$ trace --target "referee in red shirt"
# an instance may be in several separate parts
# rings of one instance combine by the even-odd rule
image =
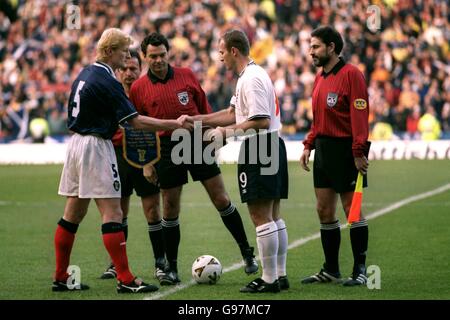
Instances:
[[[348,216],[355,186],[358,170],[364,175],[363,187],[367,186],[367,172],[369,163],[367,158],[368,146],[368,118],[369,110],[367,89],[364,76],[355,66],[346,63],[339,55],[343,47],[343,41],[341,36],[333,27],[326,26],[315,29],[311,34],[310,46],[310,54],[316,67],[322,67],[315,80],[312,95],[313,117],[313,124],[311,130],[303,142],[304,150],[300,160],[301,165],[304,170],[309,171],[308,163],[311,150],[315,149],[313,172],[314,185],[317,202],[317,211],[320,221],[321,239],[325,257],[325,262],[320,272],[302,280],[304,284],[320,282],[342,282],[339,267],[338,257],[341,237],[339,221],[336,216],[336,208],[339,194],[346,216]],[[354,259],[354,264],[352,276],[343,282],[344,286],[366,285],[367,281],[365,263],[368,244],[368,223],[361,215],[361,221],[351,224],[350,237]]]
[[[171,140],[172,131],[164,131],[159,133],[161,144],[161,159],[156,165],[163,202],[163,212],[162,227],[168,265],[166,277],[172,279],[172,285],[181,282],[178,276],[177,263],[178,249],[180,241],[180,230],[179,223],[180,203],[182,188],[188,181],[188,171],[194,181],[201,181],[213,204],[220,214],[223,222],[239,246],[245,265],[245,271],[248,275],[258,272],[258,265],[254,256],[254,248],[249,246],[242,220],[238,211],[231,201],[224,185],[220,170],[216,163],[210,164],[203,162],[199,164],[191,160],[191,164],[175,164],[172,159],[172,149],[181,142]],[[149,67],[148,73],[139,79],[131,86],[130,99],[140,114],[150,115],[160,119],[176,119],[181,115],[188,115],[192,116],[210,113],[210,107],[204,92],[192,71],[187,68],[173,67],[168,63],[169,42],[162,34],[152,33],[141,42],[141,49]],[[195,150],[195,142],[191,139],[191,145]]]

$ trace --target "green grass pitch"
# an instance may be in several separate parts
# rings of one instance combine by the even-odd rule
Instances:
[[[450,299],[450,190],[407,204],[369,221],[369,247],[367,264],[380,266],[381,273],[381,289],[370,290],[366,287],[348,288],[336,285],[300,285],[300,279],[319,270],[323,257],[320,240],[316,239],[289,250],[287,267],[291,288],[278,294],[251,295],[239,293],[239,289],[254,277],[244,275],[243,268],[225,273],[216,285],[194,285],[169,293],[170,288],[162,287],[158,293],[161,299],[216,300],[259,299],[297,300],[302,299]],[[57,221],[62,215],[65,200],[56,194],[62,165],[43,166],[0,166],[0,284],[0,299],[138,299],[151,298],[155,295],[117,295],[114,280],[99,280],[100,276],[109,261],[102,242],[100,217],[93,201],[89,212],[79,229],[72,254],[71,263],[81,267],[81,280],[92,287],[87,292],[53,293],[50,288],[54,269],[53,237]],[[183,190],[181,210],[181,243],[179,253],[179,271],[183,283],[189,283],[192,263],[197,256],[208,254],[216,256],[225,268],[241,261],[239,251],[200,183],[189,183]],[[369,188],[364,190],[363,208],[364,214],[370,214],[411,196],[424,193],[450,183],[450,161],[411,160],[407,161],[372,161],[369,170]],[[288,226],[289,243],[316,234],[319,226],[315,210],[315,200],[312,183],[312,174],[304,172],[297,163],[289,163],[290,198],[282,203],[282,214]],[[146,225],[139,199],[133,195],[129,220],[129,236],[127,247],[131,270],[137,275],[153,283],[153,258]],[[245,206],[240,204],[235,165],[221,165],[222,172],[228,192],[241,213],[251,245],[255,245],[255,231]],[[345,277],[351,273],[352,259],[348,229],[343,229],[340,256],[341,271]],[[344,214],[339,206],[341,224],[345,223]]]

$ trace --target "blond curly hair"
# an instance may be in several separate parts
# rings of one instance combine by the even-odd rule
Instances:
[[[113,50],[127,46],[129,46],[132,42],[132,38],[120,29],[116,28],[107,28],[102,34],[97,44],[97,51],[96,60],[104,60],[107,56],[106,52],[109,48]]]

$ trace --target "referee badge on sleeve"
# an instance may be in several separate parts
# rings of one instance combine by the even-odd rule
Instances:
[[[180,103],[183,105],[187,105],[189,101],[189,96],[187,92],[185,91],[177,93],[178,98]]]
[[[327,106],[331,108],[335,106],[337,103],[338,99],[338,95],[337,93],[329,92],[327,96]]]
[[[355,108],[359,110],[363,110],[367,108],[367,104],[366,100],[362,99],[355,99],[353,104]]]

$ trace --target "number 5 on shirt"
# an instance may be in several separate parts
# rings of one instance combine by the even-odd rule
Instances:
[[[74,101],[76,105],[72,110],[72,115],[75,119],[78,115],[80,110],[80,97],[79,93],[80,91],[83,87],[85,83],[85,81],[80,81],[76,90],[74,97]]]

